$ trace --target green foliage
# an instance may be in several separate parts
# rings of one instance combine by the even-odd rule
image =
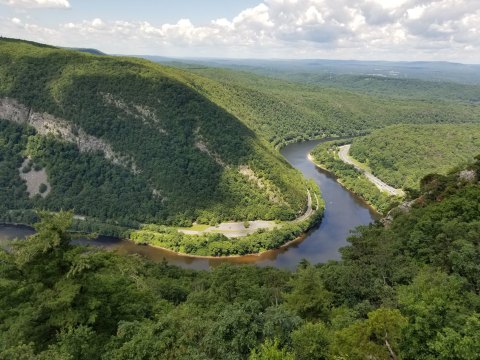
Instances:
[[[39,192],[42,194],[46,192],[48,188],[46,184],[42,183],[41,183],[39,187]]]
[[[333,354],[341,358],[352,359],[359,359],[370,358],[383,359],[396,358],[399,351],[399,342],[401,339],[401,333],[407,322],[406,318],[402,316],[399,310],[393,309],[380,308],[368,314],[368,319],[359,321],[337,332],[331,350]]]
[[[475,155],[479,154],[480,142],[480,126],[463,124],[436,124],[434,125],[396,125],[377,130],[364,137],[358,137],[353,140],[350,152],[355,159],[367,164],[374,174],[392,186],[399,188],[408,188],[419,189],[419,183],[422,178],[431,173],[446,174],[453,169],[472,161]]]
[[[253,350],[248,360],[294,360],[295,358],[294,354],[289,352],[285,349],[280,349],[278,346],[278,342],[276,341],[267,340],[264,344],[261,344],[258,350]]]
[[[381,191],[353,166],[342,161],[338,156],[338,147],[351,141],[352,140],[338,140],[334,141],[324,142],[315,147],[311,154],[316,164],[333,173],[338,178],[342,185],[365,200],[379,212],[384,214],[399,203],[400,199],[389,195]]]
[[[0,121],[0,218],[5,218],[9,209],[27,209],[32,206],[26,191],[26,187],[21,178],[18,170],[22,164],[23,160],[21,154],[28,140],[28,136],[32,134],[32,131],[23,128],[19,126]]]
[[[416,81],[409,79],[404,80],[406,90],[410,91],[407,95],[387,97],[380,81],[368,87],[378,89],[367,96],[366,91],[351,92],[348,86],[332,86],[328,83],[322,84],[305,84],[292,82],[288,77],[282,80],[241,71],[201,67],[196,66],[187,69],[200,75],[195,77],[184,73],[184,77],[191,79],[197,89],[214,102],[219,104],[240,119],[252,129],[278,147],[290,142],[329,136],[343,136],[362,135],[374,129],[381,128],[387,125],[403,123],[419,124],[424,123],[478,123],[480,108],[478,104],[478,86],[464,86],[447,83],[441,84],[443,92],[437,96],[428,96],[439,87],[437,83],[426,83],[426,90],[421,90],[418,97],[414,96]],[[466,95],[458,94],[466,103],[455,101],[454,89],[460,89]],[[386,86],[394,92],[400,92],[393,83]],[[331,73],[326,76],[331,78]]]
[[[332,295],[329,291],[325,289],[323,282],[320,275],[312,266],[309,266],[304,269],[298,270],[294,277],[291,279],[290,284],[292,288],[285,298],[285,306],[293,311],[301,317],[308,320],[325,320],[328,316],[332,301]]]
[[[309,322],[292,332],[291,336],[292,338],[292,347],[294,351],[297,360],[323,360],[328,358],[329,345],[332,334],[325,324],[321,322],[315,323]]]
[[[103,222],[116,222],[120,225],[129,226],[136,222],[187,225],[198,219],[208,223],[226,220],[290,220],[305,206],[304,182],[299,173],[290,167],[272,147],[254,133],[241,121],[198,92],[187,76],[197,76],[141,60],[104,56],[95,56],[74,51],[38,46],[24,42],[0,39],[0,97],[15,99],[32,111],[54,115],[72,125],[72,133],[78,135],[82,132],[106,142],[116,154],[116,161],[106,160],[103,153],[79,152],[76,146],[62,142],[57,138],[34,135],[27,143],[16,141],[14,150],[9,148],[17,166],[20,153],[24,152],[45,167],[53,188],[43,203],[32,202],[28,205],[7,202],[9,210],[22,210],[34,206],[51,210],[74,209],[77,214],[88,216]],[[240,172],[241,166],[247,166],[263,184],[263,188]],[[34,133],[33,129],[14,127],[17,138]],[[11,163],[5,183],[17,181]],[[20,193],[8,194],[19,202]],[[12,141],[4,144],[12,147]]]
[[[67,230],[72,220],[69,213],[43,213],[35,236],[13,243],[10,252],[0,251],[0,359],[202,359],[363,359],[367,358],[388,359],[456,359],[469,360],[478,358],[479,315],[480,311],[478,249],[480,187],[478,183],[458,182],[458,173],[445,176],[432,176],[422,181],[422,194],[409,211],[395,213],[388,227],[377,224],[358,228],[342,251],[342,260],[313,266],[305,262],[293,273],[277,269],[246,266],[221,265],[208,272],[184,270],[164,263],[152,263],[135,256],[125,256],[93,248],[72,246]],[[480,162],[469,166],[467,170],[480,174]]]

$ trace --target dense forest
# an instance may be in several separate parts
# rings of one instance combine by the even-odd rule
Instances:
[[[188,225],[197,220],[216,223],[225,220],[275,219],[290,220],[296,217],[306,206],[305,181],[273,148],[238,119],[199,93],[192,83],[178,75],[178,71],[140,59],[100,56],[2,38],[0,42],[0,84],[1,114],[9,121],[24,110],[26,119],[16,119],[17,123],[32,123],[49,128],[48,132],[56,136],[46,136],[45,131],[36,131],[27,125],[10,125],[1,120],[2,127],[0,188],[9,189],[8,200],[0,205],[2,220],[28,219],[31,215],[22,210],[37,207],[51,210],[72,209],[77,214],[118,225],[131,226],[141,222]],[[22,156],[45,168],[52,186],[51,192],[43,199],[28,199],[14,167],[21,165]],[[81,150],[80,145],[97,147],[89,151]]]
[[[344,187],[358,195],[366,201],[381,214],[385,214],[396,205],[398,205],[401,199],[398,198],[381,191],[359,171],[352,165],[346,163],[339,158],[338,154],[339,146],[346,144],[351,143],[351,139],[339,140],[329,141],[321,143],[314,148],[311,153],[312,158],[315,163],[322,168],[334,174],[338,180]]]
[[[418,191],[420,180],[425,176],[431,173],[445,174],[457,167],[472,161],[474,157],[480,153],[480,126],[463,124],[437,124],[433,125],[396,125],[377,130],[366,136],[355,138],[352,143],[350,154],[357,160],[368,165],[374,174],[392,186],[399,188],[411,188]]]
[[[273,65],[255,66],[236,67],[245,71],[278,79],[321,87],[338,88],[357,92],[361,94],[369,94],[375,96],[403,99],[424,100],[440,100],[449,101],[454,100],[460,102],[480,104],[480,86],[478,82],[468,83],[468,74],[465,78],[457,76],[448,80],[425,76],[426,71],[422,74],[415,74],[401,75],[393,70],[393,74],[385,69],[380,73],[372,69],[365,69],[357,74],[348,73],[346,69],[338,69],[338,73],[328,71],[320,66],[316,69],[309,68],[299,69],[294,66],[290,68],[288,66],[277,68]],[[451,74],[453,69],[449,69],[445,74]],[[467,83],[458,83],[460,78]],[[420,79],[414,77],[422,75]]]
[[[342,260],[315,265],[303,261],[294,273],[272,268],[223,265],[209,272],[183,270],[165,263],[155,264],[134,256],[123,256],[97,249],[70,245],[69,229],[71,213],[43,214],[35,235],[11,245],[10,251],[0,251],[0,359],[204,359],[426,359],[478,359],[480,352],[480,286],[479,250],[480,214],[480,160],[461,172],[448,175],[431,175],[422,180],[420,197],[398,212],[385,224],[378,223],[358,228],[349,240],[350,245],[342,249]]]
[[[472,97],[472,101],[457,101],[451,87],[448,94],[446,90],[437,96],[428,96],[429,90],[438,88],[435,83],[422,84],[423,88],[418,91],[419,97],[405,96],[415,85],[415,81],[403,80],[409,84],[404,86],[404,91],[396,88],[395,84],[387,85],[390,91],[382,91],[380,85],[372,84],[370,88],[378,88],[377,93],[347,89],[329,84],[304,84],[231,69],[208,68],[199,66],[187,66],[187,71],[181,75],[191,80],[200,92],[239,118],[252,129],[276,146],[283,146],[285,143],[329,136],[353,136],[366,134],[372,130],[393,124],[406,123],[416,124],[429,123],[478,123],[480,118],[480,106],[478,102],[478,86],[466,91],[465,98]],[[402,96],[392,96],[395,88]],[[194,78],[192,72],[202,76]]]

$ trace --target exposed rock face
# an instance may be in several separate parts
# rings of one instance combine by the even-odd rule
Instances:
[[[462,170],[458,175],[459,180],[463,182],[472,183],[476,181],[477,179],[476,172],[473,170]]]
[[[405,214],[410,212],[414,204],[417,203],[417,199],[413,199],[415,200],[404,202],[391,210],[379,221],[386,227],[388,227],[396,216],[400,214]]]
[[[227,167],[226,166],[225,162],[221,159],[220,155],[209,149],[207,145],[201,138],[197,138],[196,142],[195,143],[195,147],[202,152],[206,153],[209,157],[210,157],[219,165],[223,167]]]
[[[240,166],[239,167],[239,173],[245,176],[251,181],[255,183],[258,188],[263,189],[267,189],[269,197],[269,200],[274,203],[278,203],[282,202],[282,199],[278,196],[276,195],[275,191],[271,189],[268,185],[266,185],[264,181],[256,175],[254,171],[247,165],[242,165]]]
[[[105,157],[113,163],[128,168],[134,173],[138,173],[139,170],[131,158],[119,154],[113,151],[110,145],[103,140],[90,135],[64,120],[47,113],[42,113],[34,112],[26,106],[11,98],[0,98],[0,118],[22,124],[27,124],[35,128],[40,135],[52,134],[68,142],[75,144],[81,152],[93,152],[98,151],[103,153]]]
[[[39,195],[42,197],[46,197],[51,190],[51,186],[48,180],[48,177],[45,169],[37,170],[33,168],[29,171],[25,173],[23,169],[28,166],[30,159],[26,158],[23,163],[18,170],[21,178],[26,182],[27,187],[27,191],[30,198]],[[40,189],[41,184],[45,184],[46,190],[42,193]]]
[[[124,101],[116,97],[109,93],[101,93],[106,104],[113,106],[121,110],[126,114],[135,118],[142,121],[145,125],[150,125],[160,132],[162,134],[167,134],[168,132],[164,129],[159,126],[160,120],[156,114],[154,109],[150,108],[146,105],[132,104],[128,104]]]

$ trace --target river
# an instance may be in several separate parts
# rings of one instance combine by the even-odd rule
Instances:
[[[313,140],[289,145],[282,149],[281,153],[291,165],[301,171],[306,178],[313,178],[320,188],[325,201],[326,207],[323,219],[319,226],[311,230],[303,237],[286,248],[269,251],[257,256],[247,256],[234,258],[204,259],[180,255],[164,250],[135,244],[127,240],[105,237],[101,237],[95,240],[77,240],[76,243],[89,244],[117,251],[122,254],[139,254],[155,261],[161,261],[165,259],[171,264],[193,269],[205,269],[226,262],[245,264],[255,264],[259,266],[273,266],[293,270],[301,260],[305,259],[312,263],[317,263],[339,259],[339,249],[347,244],[346,238],[356,226],[369,224],[379,216],[359,198],[345,189],[336,181],[335,177],[317,167],[307,159],[307,154],[323,140]],[[32,234],[33,230],[27,227],[6,225],[0,227],[0,244],[17,237],[22,238]]]

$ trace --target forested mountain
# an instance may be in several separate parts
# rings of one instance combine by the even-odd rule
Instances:
[[[474,157],[480,154],[480,125],[466,124],[437,124],[433,125],[396,125],[377,130],[366,136],[355,138],[352,143],[350,154],[357,160],[368,165],[372,172],[387,183],[397,187],[418,189],[420,185],[420,180],[425,176],[432,173],[446,174],[455,168],[472,161]]]
[[[122,256],[97,249],[72,246],[67,232],[71,219],[70,213],[45,214],[42,222],[37,225],[37,235],[13,245],[10,252],[0,251],[0,359],[248,359],[416,359],[475,360],[480,355],[480,270],[479,266],[480,198],[480,162],[454,174],[429,176],[422,181],[420,197],[395,213],[391,221],[359,228],[350,239],[350,245],[342,250],[342,260],[314,266],[304,262],[292,273],[272,268],[221,266],[209,272],[184,270],[165,264],[155,264],[134,256]]]
[[[405,91],[398,90],[396,83],[386,84],[387,91],[383,91],[381,82],[374,83],[368,87],[376,90],[368,95],[368,91],[355,91],[338,86],[298,83],[230,69],[210,68],[199,66],[184,65],[191,72],[202,75],[194,80],[196,88],[210,99],[244,121],[249,127],[275,145],[282,145],[288,142],[297,141],[325,136],[350,136],[368,133],[374,129],[393,124],[404,123],[420,124],[425,123],[478,123],[480,118],[480,106],[478,102],[478,87],[453,84],[453,88],[447,83],[440,89],[438,96],[414,98],[420,93],[426,94],[426,90],[419,90],[415,93],[415,82],[405,81]],[[462,96],[469,100],[459,101],[454,96],[448,97],[445,86],[454,92],[455,86],[462,88]],[[439,88],[433,83],[419,82],[428,89]],[[397,90],[402,94],[412,94],[403,96],[384,96]]]
[[[304,181],[267,142],[252,131],[244,122],[204,96],[196,88],[195,75],[138,59],[94,55],[21,41],[2,38],[0,44],[0,157],[1,218],[11,221],[26,216],[24,212],[11,212],[35,207],[52,210],[73,209],[75,214],[90,216],[100,220],[128,226],[142,222],[188,224],[198,218],[208,221],[255,219],[292,219],[306,207],[306,189]],[[29,198],[20,177],[20,170],[28,174],[31,166],[37,171],[45,170],[50,184],[50,190]],[[30,158],[30,165],[22,167],[24,157]],[[209,89],[207,82],[201,91]]]

